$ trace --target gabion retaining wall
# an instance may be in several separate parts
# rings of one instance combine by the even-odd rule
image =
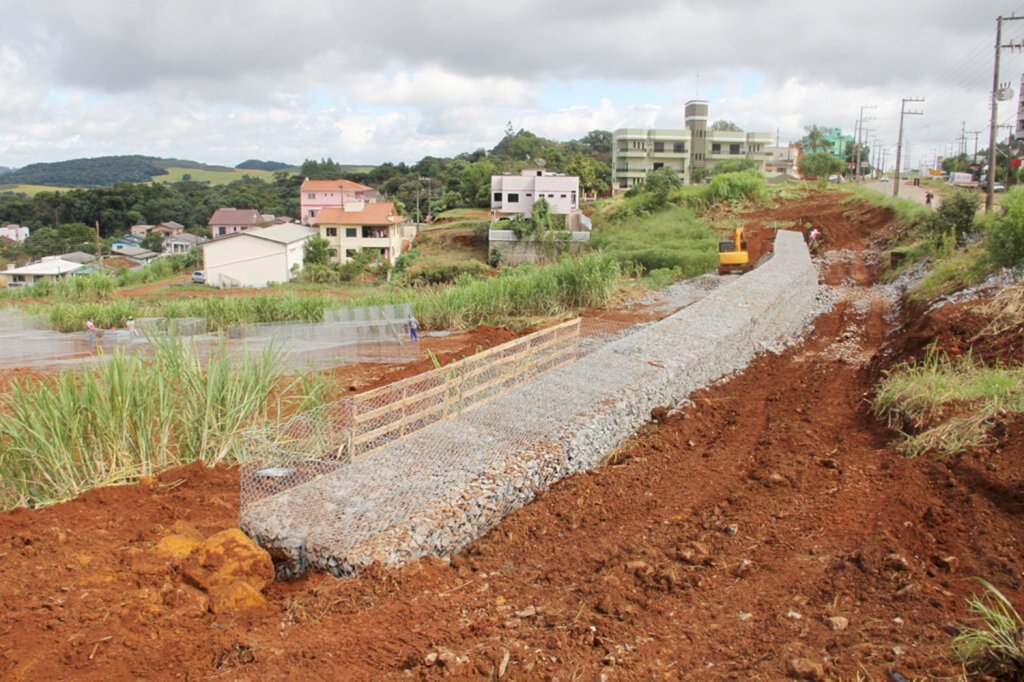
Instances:
[[[816,273],[799,232],[778,232],[774,257],[755,271],[731,281],[675,315],[611,343],[578,360],[508,392],[453,419],[435,424],[376,452],[242,509],[240,527],[272,553],[282,575],[295,575],[312,568],[346,576],[375,561],[392,567],[428,554],[447,556],[456,552],[549,485],[570,473],[590,469],[648,420],[652,408],[677,403],[695,389],[744,367],[756,353],[797,335],[813,313],[818,286]]]

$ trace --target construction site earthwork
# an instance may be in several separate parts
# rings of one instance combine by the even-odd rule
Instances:
[[[173,327],[207,355],[214,346],[250,350],[283,340],[295,366],[328,356],[348,388],[328,401],[240,435],[236,464],[176,466],[47,506],[13,508],[0,513],[0,679],[202,679],[773,680],[956,680],[974,675],[950,645],[971,620],[968,600],[982,592],[981,576],[1013,604],[1024,604],[1024,420],[1013,409],[985,413],[983,435],[953,453],[908,452],[907,441],[928,425],[880,408],[880,386],[895,370],[944,358],[995,367],[1019,367],[1024,360],[1024,294],[1008,272],[954,295],[926,301],[907,296],[922,268],[892,274],[887,249],[904,228],[890,207],[812,189],[739,214],[756,268],[743,274],[684,279],[644,298],[518,330],[488,327],[406,341],[409,309],[401,306],[332,311],[318,324],[237,325],[214,338],[200,320],[142,321],[140,336],[109,334],[99,339],[47,331],[28,316],[5,318],[0,356],[0,392],[27,375],[53,376],[98,362],[119,347],[150,358],[153,335]],[[928,418],[968,417],[974,403],[964,398]],[[812,225],[824,236],[816,255],[809,251],[805,232]]]

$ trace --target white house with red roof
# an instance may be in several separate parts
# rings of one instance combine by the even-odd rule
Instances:
[[[334,262],[345,264],[361,251],[370,251],[371,260],[386,261],[393,265],[401,253],[403,238],[403,225],[408,219],[397,214],[393,202],[345,202],[342,207],[323,207],[314,220],[321,236],[329,241]]]
[[[366,193],[375,193],[372,188],[358,183],[343,179],[329,180],[310,180],[306,178],[301,186],[300,194],[301,222],[313,225],[321,210],[328,208],[343,208],[346,202],[367,201],[373,201],[372,196],[366,196]]]

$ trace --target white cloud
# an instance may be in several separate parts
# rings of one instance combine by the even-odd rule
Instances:
[[[682,105],[700,72],[702,92],[711,93],[711,118],[728,118],[751,130],[779,131],[783,141],[797,137],[813,122],[851,130],[861,104],[877,104],[870,127],[884,144],[894,144],[899,98],[923,94],[925,115],[907,122],[915,147],[939,148],[959,134],[961,120],[969,131],[986,125],[985,95],[991,79],[991,37],[995,16],[1012,10],[993,0],[968,3],[867,0],[857,3],[784,0],[702,2],[674,0],[578,0],[483,4],[473,0],[429,0],[371,5],[350,0],[309,0],[298,4],[269,0],[179,0],[162,4],[126,0],[4,0],[0,20],[0,165],[110,153],[163,154],[229,164],[254,156],[295,162],[327,155],[348,162],[414,161],[426,154],[451,154],[496,144],[507,122],[559,140],[579,137],[591,129],[653,125],[677,128],[682,122]],[[544,84],[606,83],[607,92],[553,105],[544,99]],[[627,83],[666,93],[660,104],[631,100]],[[1024,59],[1007,54],[1003,79],[1018,83]],[[1024,21],[1008,29],[1007,40],[1024,38]],[[1013,107],[1003,104],[1001,119],[1012,115]]]

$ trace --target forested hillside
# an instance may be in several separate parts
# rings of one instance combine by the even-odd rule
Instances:
[[[256,208],[259,212],[299,217],[299,189],[303,178],[321,179],[346,178],[372,186],[398,205],[399,210],[411,218],[423,217],[456,207],[489,207],[490,179],[493,174],[516,173],[523,168],[541,165],[550,170],[580,176],[584,191],[607,191],[610,177],[611,132],[595,130],[579,140],[560,142],[548,140],[524,130],[506,135],[494,148],[466,153],[451,158],[427,157],[412,165],[385,163],[362,173],[328,159],[305,161],[297,175],[277,170],[269,181],[247,176],[220,186],[191,181],[134,184],[124,181],[105,187],[39,193],[33,196],[0,191],[0,223],[15,222],[35,229],[80,223],[91,226],[98,220],[102,237],[123,234],[131,225],[173,220],[189,227],[206,227],[213,212],[220,207]],[[187,162],[138,156],[109,158],[139,161],[138,165],[121,168],[160,169],[157,164],[172,163],[179,168]],[[74,169],[76,161],[63,164],[38,164]],[[4,176],[5,182],[22,171]],[[59,181],[71,184],[71,175]],[[58,181],[51,175],[47,181]]]

